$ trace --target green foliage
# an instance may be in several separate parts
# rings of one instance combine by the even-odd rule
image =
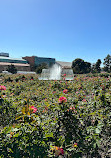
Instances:
[[[100,73],[101,71],[100,64],[101,66],[101,60],[99,58],[96,63],[97,64],[93,64],[91,70],[92,73]]]
[[[43,64],[39,64],[36,68],[36,70],[35,70],[37,74],[40,74],[42,71],[42,69],[47,69],[48,67],[49,66],[45,63],[41,63]]]
[[[89,73],[91,70],[91,63],[87,62],[84,62],[84,60],[78,58],[76,59],[72,62],[72,67],[74,75],[75,74],[80,74]]]
[[[104,154],[105,156],[109,156],[108,152],[111,147],[110,141],[111,121],[111,97],[110,93],[111,85],[111,80],[109,76],[110,74],[107,76],[99,74],[76,75],[73,81],[67,81],[63,80],[59,81],[39,81],[37,76],[24,75],[15,75],[11,75],[10,78],[11,82],[7,80],[9,76],[4,75],[2,79],[1,84],[6,86],[6,91],[0,91],[1,95],[0,104],[0,131],[0,156],[3,158],[9,157],[14,158],[19,157],[28,158],[26,157],[35,158],[40,158],[59,157],[59,150],[55,148],[62,148],[64,151],[64,157],[72,158],[75,157],[100,157]],[[65,102],[59,102],[59,97],[64,97],[68,100]],[[34,114],[30,107],[35,107],[37,110]],[[62,92],[65,89],[67,89],[67,93]]]
[[[13,74],[16,74],[17,72],[17,71],[16,67],[12,64],[10,65],[8,65],[7,71]]]
[[[11,102],[5,99],[2,99],[1,97],[0,102],[0,126],[6,127],[4,126],[9,125],[15,122],[15,118],[16,114],[17,111],[15,107],[12,106]]]
[[[3,139],[2,143],[5,145],[2,147],[2,151],[1,154],[4,158],[7,157],[26,157],[24,158],[31,157],[29,158],[38,157],[42,158],[45,157],[47,155],[48,147],[46,139],[43,136],[43,131],[40,126],[36,125],[36,127],[33,123],[31,124],[27,123],[23,123],[20,125],[16,125],[15,127],[11,127],[5,128],[3,132],[1,134],[1,138]],[[6,142],[8,143],[5,143]]]
[[[95,65],[95,68],[98,74],[99,73],[101,72],[100,64],[101,66],[101,61],[102,60],[98,59]]]
[[[105,72],[109,72],[110,74],[111,70],[111,55],[108,54],[106,58],[104,60],[104,64],[103,62],[104,66],[104,70]]]

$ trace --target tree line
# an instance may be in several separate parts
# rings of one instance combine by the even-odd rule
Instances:
[[[103,63],[104,67],[102,68],[100,67],[102,62],[101,63],[101,59],[98,59],[96,63],[94,64],[89,63],[91,62],[86,62],[82,59],[78,58],[74,60],[73,59],[72,65],[73,73],[76,74],[82,74],[91,73],[89,72],[94,73],[101,73],[99,72],[104,71],[110,73],[111,71],[111,55],[108,54],[105,58]],[[39,64],[38,66],[31,67],[31,71],[35,71],[38,75],[39,74],[42,72],[42,69],[46,69],[49,68],[47,64],[45,63],[41,63],[43,64]],[[13,73],[13,74],[17,73],[17,71],[16,67],[12,64],[8,66],[7,71]]]
[[[76,74],[80,74],[91,73],[89,72],[94,73],[101,73],[99,72],[104,71],[110,73],[111,71],[111,55],[108,54],[105,58],[103,63],[104,67],[102,68],[100,67],[102,62],[101,63],[101,59],[98,59],[96,63],[94,64],[89,63],[91,62],[86,62],[82,59],[78,58],[74,60],[73,59],[72,65],[73,73]]]

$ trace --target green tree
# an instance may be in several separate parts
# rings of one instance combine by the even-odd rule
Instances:
[[[12,64],[10,65],[8,65],[7,71],[13,74],[16,74],[17,72],[17,71],[16,67]]]
[[[89,73],[91,70],[91,63],[87,62],[83,62],[85,61],[79,58],[75,59],[72,63],[72,65],[73,73],[78,74]]]
[[[101,71],[101,67],[100,66],[101,64],[101,60],[99,58],[96,63],[92,65],[91,70],[92,73],[100,73]]]
[[[86,73],[90,73],[91,71],[91,63],[87,62],[84,62],[84,72]]]
[[[42,69],[47,69],[48,67],[49,66],[45,63],[41,63],[43,64],[39,64],[36,68],[36,73],[39,74],[42,72]]]
[[[104,64],[103,62],[104,66],[103,70],[110,73],[111,71],[111,55],[108,54],[106,58],[104,60]]]
[[[99,73],[101,72],[100,64],[101,66],[101,61],[102,60],[98,59],[95,65],[95,68],[98,74]]]
[[[91,69],[91,73],[96,73],[95,64],[92,64]]]

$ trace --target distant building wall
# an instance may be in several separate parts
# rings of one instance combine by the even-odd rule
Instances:
[[[6,53],[2,52],[1,51],[0,56],[9,57],[9,53]]]
[[[27,56],[22,58],[28,61],[28,63],[32,66],[38,66],[39,64],[46,63],[49,67],[53,65],[54,63],[55,65],[55,58],[47,58],[34,56],[29,57]]]
[[[0,72],[5,71],[7,70],[8,66],[12,64],[16,67],[17,71],[30,71],[30,65],[26,62],[28,61],[23,59],[19,58],[21,59],[17,58],[13,58],[9,57],[9,55],[10,54],[1,52],[0,55]]]
[[[21,57],[26,60],[27,60],[28,63],[32,66],[34,66],[35,62],[35,56],[30,56],[32,57],[27,56],[25,57]]]
[[[49,58],[39,57],[35,57],[35,64],[36,66],[43,63],[46,63],[49,67],[53,65],[54,63],[55,65],[55,59],[53,58]]]
[[[13,59],[6,57],[8,58],[2,57],[0,57],[0,62],[15,63],[20,63],[27,64],[27,61],[25,60]]]
[[[61,68],[66,69],[72,69],[72,62],[66,62],[60,61],[56,61],[56,65],[57,64],[61,66]]]

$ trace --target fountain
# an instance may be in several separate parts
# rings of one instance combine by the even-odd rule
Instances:
[[[55,64],[51,67],[50,72],[49,79],[52,80],[60,80],[61,76],[61,72],[62,70],[61,66],[57,65],[59,64]]]
[[[62,69],[61,66],[55,63],[51,68],[47,69],[43,69],[41,75],[42,76],[38,79],[43,80],[60,80],[61,79],[61,75],[66,74],[66,75],[65,79],[68,80],[73,80],[73,70],[71,69]]]

